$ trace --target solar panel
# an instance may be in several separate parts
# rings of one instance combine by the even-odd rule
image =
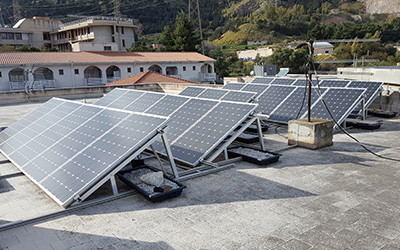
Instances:
[[[256,94],[257,93],[251,92],[242,91],[238,91],[230,90],[226,95],[221,98],[221,100],[228,101],[245,102],[249,102],[255,98]]]
[[[158,102],[150,105],[151,106],[143,111],[146,113],[150,112],[155,113],[164,108],[162,102],[168,103],[165,98],[170,97],[176,101],[180,98],[184,98],[189,99],[184,102],[181,100],[174,105],[175,110],[170,115],[170,120],[167,128],[165,129],[173,155],[175,159],[193,166],[195,166],[212,150],[223,140],[228,136],[230,131],[240,125],[244,119],[248,118],[249,114],[253,112],[257,105],[253,104],[239,103],[193,97],[176,96],[165,94],[165,97]],[[200,133],[204,128],[211,129],[216,134],[204,135],[207,141],[207,150],[194,139],[190,139],[193,133]],[[166,153],[161,140],[156,140],[153,145],[156,151],[166,155]],[[139,106],[145,106],[147,103],[139,103],[145,99],[139,98],[127,107],[138,105]],[[231,91],[217,89],[211,89],[226,93]],[[243,92],[242,96],[248,95],[248,92]],[[136,90],[123,90],[126,91],[132,91],[145,92]],[[223,122],[230,124],[234,123],[232,126],[224,124]],[[256,93],[250,93],[252,98]],[[146,97],[147,93],[141,97]],[[178,107],[181,101],[182,105]]]
[[[348,85],[349,88],[364,88],[366,89],[365,96],[365,104],[366,108],[372,103],[381,90],[382,86],[383,86],[383,82],[362,81],[351,81]],[[361,110],[361,106],[357,109]]]
[[[293,84],[292,86],[298,86],[303,87],[308,86],[308,80],[304,79],[297,79]],[[312,80],[312,86],[318,86],[316,85],[322,81],[317,82],[317,80]]]
[[[273,110],[277,107],[294,91],[295,87],[289,86],[279,86],[271,85],[262,95],[258,97],[258,102],[259,106],[257,107],[256,112],[259,112],[267,115],[271,114]]]
[[[189,98],[182,96],[165,95],[160,101],[159,101],[150,107],[149,109],[145,110],[145,114],[146,113],[165,116],[169,116],[179,108],[186,102],[190,99]]]
[[[271,83],[275,78],[271,77],[257,77],[250,83],[254,83],[267,84]]]
[[[346,80],[324,80],[321,82],[321,86],[324,87],[344,87],[348,86],[348,85],[350,81]]]
[[[269,120],[286,123],[297,118],[301,118],[307,111],[308,103],[308,92],[306,88],[298,87],[275,109],[273,110],[271,116],[270,114]],[[311,97],[311,103],[315,103],[319,97],[314,88]],[[326,90],[326,88],[321,88],[320,91],[322,95]]]
[[[233,90],[221,89],[215,89],[217,88],[210,89],[202,87],[197,87],[189,86],[183,91],[178,95],[184,95],[185,97],[187,92],[188,94],[187,96],[203,98],[207,99],[220,100],[231,101],[244,102],[248,102],[252,100],[256,94],[257,93],[250,92]],[[199,93],[196,96],[195,93]]]
[[[153,105],[166,95],[165,94],[150,92],[143,92],[145,93],[138,98],[134,100],[124,108],[122,109],[126,110],[138,112],[142,112],[149,108],[149,107]],[[115,101],[117,102],[120,100],[118,99]]]
[[[242,83],[228,83],[224,85],[222,89],[237,90],[243,90],[241,89],[247,85],[243,83]]]
[[[62,103],[62,101],[57,99],[52,99],[45,104],[47,105],[42,105],[37,109],[26,116],[20,120],[8,127],[0,133],[0,143],[4,142],[6,140],[14,135],[18,133],[38,118],[44,115]]]
[[[292,85],[296,80],[297,79],[283,78],[274,78],[274,80],[270,82],[272,83],[270,84],[277,85]]]
[[[204,91],[205,91],[205,88],[203,88],[190,86],[188,87],[187,87],[182,91],[179,93],[179,95],[195,97],[199,95]]]
[[[352,112],[361,99],[365,89],[339,88],[328,88],[326,92],[323,94],[323,98],[334,118],[339,124],[343,122],[346,117]],[[311,117],[332,120],[331,116],[326,109],[321,100],[319,100],[311,107]]]
[[[206,88],[203,92],[198,95],[197,97],[201,98],[212,99],[218,100],[222,98],[224,95],[228,93],[228,91],[223,89],[220,89]]]
[[[262,84],[247,84],[240,90],[244,91],[253,92],[257,93],[256,98],[260,96],[264,91],[270,87],[270,85]]]
[[[138,150],[144,150],[144,145],[156,135],[158,131],[166,126],[168,118],[135,113],[57,99],[53,99],[41,106],[36,113],[48,110],[47,113],[32,119],[32,123],[5,140],[0,145],[0,151],[8,158],[27,176],[40,187],[59,204],[66,207],[71,204],[117,167],[128,157]],[[105,104],[107,100],[115,101],[107,97],[106,101],[98,102]]]
[[[171,144],[171,148],[173,155],[181,161],[185,162],[191,165],[197,165],[202,158],[209,153],[226,137],[239,125],[240,125],[255,108],[255,104],[231,103],[227,103],[221,102],[209,113],[188,130],[184,134]]]

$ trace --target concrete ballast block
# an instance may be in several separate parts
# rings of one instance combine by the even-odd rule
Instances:
[[[312,118],[310,122],[306,119],[301,119],[289,121],[288,130],[288,144],[293,145],[297,144],[298,146],[307,148],[312,149],[316,149],[333,145],[333,120],[328,120]]]

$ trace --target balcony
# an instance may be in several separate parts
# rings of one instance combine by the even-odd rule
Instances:
[[[216,79],[216,73],[199,73],[199,78],[200,82],[212,82],[216,81],[217,77]]]
[[[102,78],[85,78],[86,84],[88,86],[95,86],[107,84],[105,82],[104,83]]]

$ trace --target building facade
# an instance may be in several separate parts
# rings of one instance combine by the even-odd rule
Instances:
[[[17,48],[26,45],[39,48],[43,47],[51,48],[55,48],[60,51],[126,51],[135,41],[135,30],[139,28],[132,19],[125,18],[99,17],[88,17],[64,24],[59,21],[44,17],[23,18],[11,28],[0,28],[0,46],[9,45]]]
[[[214,72],[214,66],[215,60],[195,52],[9,52],[5,53],[0,53],[0,91],[15,91],[28,90],[32,89],[37,90],[51,88],[68,88],[103,85],[116,80],[150,70],[156,72],[195,82],[204,83],[210,83],[216,81],[216,75]]]

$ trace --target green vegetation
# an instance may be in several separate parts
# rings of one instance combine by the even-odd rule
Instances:
[[[195,32],[192,22],[189,18],[188,15],[183,12],[181,12],[177,15],[173,31],[169,26],[165,26],[160,38],[163,44],[166,51],[197,51],[198,46],[200,45],[201,41],[199,37]]]

